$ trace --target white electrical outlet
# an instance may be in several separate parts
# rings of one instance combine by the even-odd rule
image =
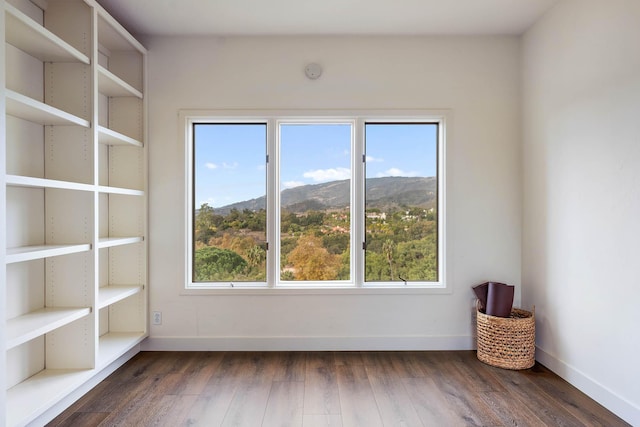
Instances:
[[[154,313],[153,311],[152,324],[155,325],[161,325],[162,323],[162,313],[159,311],[155,311]]]

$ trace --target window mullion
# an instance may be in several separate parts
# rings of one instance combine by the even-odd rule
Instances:
[[[351,242],[351,263],[352,279],[356,287],[362,287],[364,283],[364,254],[363,245],[365,234],[364,230],[365,226],[364,221],[364,178],[365,174],[364,155],[364,125],[365,121],[362,119],[357,119],[353,125],[352,146],[352,184],[351,215],[351,233],[352,237]]]
[[[280,238],[279,227],[280,217],[279,176],[279,165],[280,161],[279,150],[279,133],[277,120],[273,119],[267,119],[267,126],[267,188],[266,192],[267,196],[267,240],[268,244],[267,259],[267,287],[275,288],[279,280],[279,256],[280,250],[279,245]]]

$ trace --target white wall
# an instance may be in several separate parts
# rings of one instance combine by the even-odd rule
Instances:
[[[152,326],[147,348],[325,349],[338,348],[472,348],[471,286],[489,279],[519,285],[521,273],[520,85],[519,38],[365,38],[352,37],[298,38],[187,38],[153,37],[145,41],[149,49],[150,185],[150,311],[163,311],[163,325]],[[219,108],[327,109],[372,108],[451,109],[450,138],[448,142],[448,213],[449,285],[453,292],[445,295],[254,295],[180,296],[185,280],[184,249],[184,146],[178,119],[179,109],[214,109]],[[315,82],[304,78],[303,67],[312,60],[324,66],[323,76]]]
[[[569,0],[560,3],[524,35],[523,43],[524,212],[523,245],[523,304],[536,306],[538,359],[634,425],[640,425],[640,279],[640,69],[640,3],[636,0]]]

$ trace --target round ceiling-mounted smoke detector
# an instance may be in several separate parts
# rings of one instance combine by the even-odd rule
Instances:
[[[321,76],[322,72],[322,66],[316,63],[309,63],[305,68],[305,74],[308,78],[313,80],[317,79]]]

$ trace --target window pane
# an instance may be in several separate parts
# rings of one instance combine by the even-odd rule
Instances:
[[[207,124],[194,124],[194,154],[193,259],[193,282],[266,282],[266,124]]]
[[[280,201],[281,205],[280,232],[280,280],[285,281],[329,281],[350,279],[350,234],[351,160],[351,124],[285,124],[280,126]]]
[[[438,247],[437,146],[438,125],[417,123],[403,124],[369,124],[365,126],[366,161],[365,206],[366,247],[365,256],[365,281],[373,282],[408,281],[438,281]]]

